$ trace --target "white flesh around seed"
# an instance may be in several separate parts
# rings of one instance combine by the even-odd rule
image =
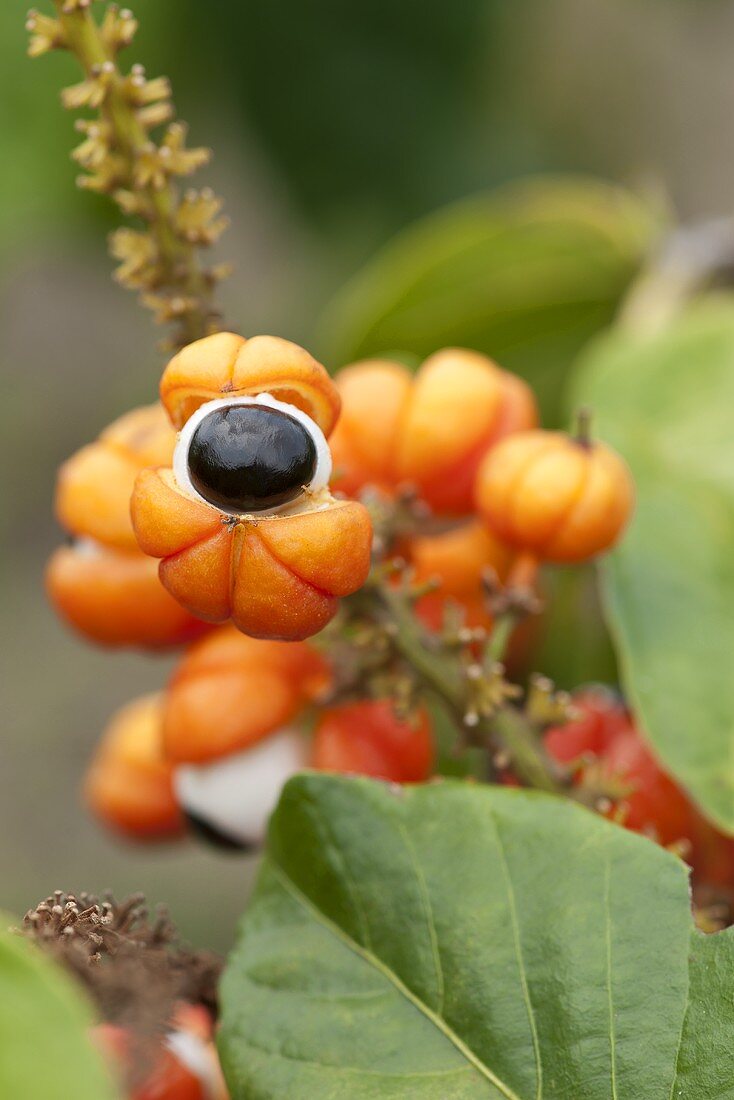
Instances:
[[[210,504],[196,489],[190,479],[188,464],[189,448],[197,428],[209,414],[219,409],[235,406],[265,406],[286,414],[300,423],[313,441],[316,451],[316,467],[310,483],[305,487],[311,494],[327,488],[332,473],[332,461],[330,449],[323,433],[317,424],[305,412],[293,405],[279,401],[266,392],[255,396],[228,397],[207,402],[199,407],[190,417],[178,435],[173,458],[173,474],[177,485],[182,492],[226,514],[239,516],[244,513]],[[301,497],[275,508],[251,513],[257,517],[287,513],[298,508]]]
[[[305,736],[297,728],[284,728],[244,751],[227,756],[205,765],[180,765],[174,771],[174,785],[177,797],[183,809],[206,823],[222,834],[246,846],[258,845],[263,841],[269,816],[277,803],[283,785],[292,775],[306,767],[308,762],[308,748]]]
[[[199,1080],[203,1095],[209,1100],[213,1100],[220,1095],[220,1080],[216,1065],[213,1046],[197,1035],[183,1030],[171,1031],[166,1037],[165,1044],[183,1066]]]

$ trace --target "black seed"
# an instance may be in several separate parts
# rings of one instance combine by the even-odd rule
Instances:
[[[184,811],[184,816],[190,829],[194,834],[207,843],[222,850],[243,853],[249,853],[257,850],[257,845],[239,840],[223,832],[201,817],[188,811]]]
[[[306,428],[294,417],[266,406],[232,405],[210,412],[196,428],[189,446],[188,467],[192,484],[206,501],[225,510],[247,513],[276,508],[296,499],[314,476],[317,460],[315,443]]]

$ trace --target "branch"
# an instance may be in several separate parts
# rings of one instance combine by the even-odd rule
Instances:
[[[528,786],[555,793],[569,793],[569,778],[547,755],[534,725],[524,713],[509,702],[509,696],[516,693],[504,679],[503,668],[492,659],[490,668],[462,663],[461,657],[436,646],[436,640],[418,623],[405,593],[389,584],[377,582],[369,591],[391,624],[391,636],[394,647],[427,691],[441,701],[452,718],[462,741],[471,733],[472,740],[496,751],[502,747],[509,756],[515,773]],[[503,627],[502,634],[505,639],[509,636]]]

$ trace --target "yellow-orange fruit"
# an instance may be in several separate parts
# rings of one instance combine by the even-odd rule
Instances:
[[[247,339],[231,333],[222,332],[196,341],[183,348],[167,365],[160,384],[161,400],[176,428],[180,429],[192,413],[203,403],[219,398],[268,393],[278,400],[293,405],[307,413],[328,437],[337,420],[340,404],[338,392],[324,368],[301,347],[286,340],[270,336],[258,336]]]
[[[342,398],[342,414],[330,441],[334,462],[333,486],[351,496],[370,484],[390,493],[402,485],[412,485],[437,514],[464,515],[472,511],[474,478],[480,461],[489,448],[511,433],[533,427],[537,422],[537,412],[532,392],[522,380],[502,370],[487,357],[467,350],[448,348],[428,357],[414,377],[408,370],[395,362],[375,360],[361,362],[343,369],[335,378]]]
[[[116,646],[141,646],[154,649],[187,643],[210,629],[209,625],[195,618],[178,604],[160,582],[157,563],[139,551],[122,551],[95,543],[58,547],[51,557],[45,572],[46,589],[55,610],[67,623],[86,637],[101,645]]]
[[[413,387],[413,376],[405,367],[389,361],[369,360],[342,369],[335,379],[341,398],[341,414],[329,441],[333,462],[332,484],[341,492],[353,497],[368,484],[389,494],[395,490],[398,477],[396,470],[396,452],[399,435]]]
[[[207,627],[180,607],[160,583],[155,565],[139,550],[130,519],[130,499],[138,472],[146,466],[171,464],[176,437],[161,404],[136,409],[114,421],[93,444],[84,447],[62,465],[58,478],[55,503],[58,520],[75,539],[70,546],[61,547],[52,555],[46,570],[46,589],[57,612],[74,628],[95,642],[112,646],[166,647],[181,644],[203,632]]]
[[[516,434],[502,442],[486,456],[477,474],[476,497],[478,509],[491,530],[503,541],[520,550],[550,562],[569,563],[587,560],[608,549],[619,539],[633,510],[634,490],[631,474],[618,454],[602,443],[578,440],[559,432],[530,431]]]
[[[257,640],[244,635],[231,626],[224,626],[191,647],[175,672],[164,699],[163,714],[163,744],[166,757],[174,763],[204,763],[243,749],[291,722],[306,703],[316,698],[329,683],[329,671],[322,657],[307,644]]]
[[[212,623],[231,619],[240,630],[254,637],[299,641],[321,630],[337,611],[338,599],[360,588],[369,573],[372,529],[368,512],[358,502],[325,500],[321,506],[295,513],[267,516],[225,516],[210,505],[180,492],[171,470],[144,470],[138,477],[132,499],[133,522],[140,547],[147,555],[162,558],[159,577],[178,602],[193,614]]]
[[[405,546],[405,554],[413,567],[417,584],[434,580],[439,581],[439,588],[423,596],[416,604],[416,611],[425,625],[432,629],[439,629],[443,622],[446,603],[450,600],[463,608],[466,625],[472,627],[482,626],[488,629],[492,624],[482,584],[483,575],[489,570],[494,571],[501,582],[505,580],[513,557],[512,551],[502,543],[479,521],[469,521],[447,531],[433,535],[415,537]]]
[[[55,504],[57,517],[62,526],[75,537],[85,537],[122,550],[137,550],[137,545],[130,521],[130,499],[137,474],[145,466],[170,465],[175,444],[175,435],[160,404],[136,409],[113,422],[95,442],[82,448],[61,466],[58,477]]]
[[[409,552],[417,582],[423,582],[435,577],[441,582],[441,591],[446,595],[460,597],[470,594],[476,586],[477,580],[487,569],[492,569],[502,581],[506,576],[513,558],[513,552],[478,521],[474,520],[437,534],[415,537],[410,541]]]
[[[158,693],[139,698],[118,711],[107,728],[93,758],[85,779],[84,790],[86,801],[95,815],[107,826],[132,838],[147,839],[179,835],[184,829],[183,819],[173,792],[172,779],[173,766],[163,757],[161,742],[162,698]]]

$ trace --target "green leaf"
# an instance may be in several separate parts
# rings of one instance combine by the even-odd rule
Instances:
[[[651,210],[632,194],[601,182],[571,178],[529,180],[446,208],[403,232],[349,283],[326,314],[321,327],[324,359],[336,367],[350,360],[402,350],[423,357],[444,346],[467,346],[486,353],[531,380],[550,419],[559,413],[559,384],[583,343],[608,325],[619,302],[656,235],[659,224]]]
[[[16,935],[2,931],[0,935],[0,1097],[21,1100],[69,1100],[73,1097],[87,1097],[91,1100],[111,1100],[118,1096],[100,1056],[89,1041],[88,1032],[94,1021],[83,990],[55,964],[34,947]],[[0,927],[7,927],[11,923],[9,918],[0,916]]]
[[[636,836],[563,799],[454,781],[403,789],[370,781],[306,774],[288,783],[271,823],[268,854],[223,983],[222,1057],[233,1100],[373,1098],[456,1100],[672,1100],[716,1072],[699,1064],[715,1051],[719,1068],[731,1069],[733,1043],[725,1050],[720,1036],[732,1033],[733,1014],[725,1002],[726,977],[733,967],[731,938],[719,940],[719,1022],[708,1020],[704,1008],[711,979],[706,958],[698,959],[690,1009],[688,963],[692,929],[686,867],[646,838]]]
[[[690,975],[689,1005],[684,1027],[676,1077],[677,1089],[670,1100],[702,1100],[709,1097],[718,1100],[732,1100],[734,1096],[734,926],[714,935],[704,935],[696,930],[692,933]]]
[[[623,542],[602,568],[607,607],[620,658],[624,686],[658,755],[713,820],[726,830],[734,830],[734,562],[734,306],[730,301],[713,300],[701,303],[662,334],[645,336],[618,331],[596,345],[582,365],[576,397],[594,408],[596,432],[624,454],[636,479],[638,501],[635,519]]]

